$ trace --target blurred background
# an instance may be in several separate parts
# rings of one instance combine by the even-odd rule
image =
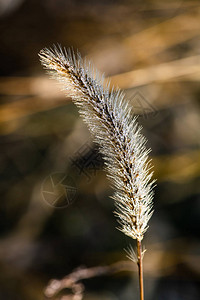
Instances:
[[[94,65],[115,85],[125,90],[126,95],[144,128],[143,133],[147,137],[154,166],[154,175],[157,180],[154,203],[155,211],[143,243],[147,249],[144,260],[145,300],[200,300],[200,120],[200,1],[184,1],[84,0],[0,0],[0,34],[1,38],[0,57],[0,93],[1,97],[0,112],[0,132],[1,146],[0,167],[1,183],[0,226],[0,299],[15,300],[36,300],[45,299],[44,290],[51,278],[61,279],[77,268],[112,265],[119,262],[124,266],[114,273],[83,280],[85,290],[83,300],[121,300],[138,299],[138,282],[136,265],[128,261],[124,250],[132,241],[115,228],[119,226],[113,214],[114,206],[111,198],[112,192],[103,169],[103,161],[91,139],[89,132],[79,117],[77,109],[70,99],[65,97],[58,84],[48,78],[39,62],[38,53],[41,49],[59,43],[66,47],[78,48],[82,55],[93,61]],[[82,299],[81,295],[73,297],[73,291],[66,289],[51,299]]]

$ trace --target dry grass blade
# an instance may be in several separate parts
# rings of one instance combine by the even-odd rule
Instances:
[[[154,56],[158,54],[172,46],[179,44],[199,35],[200,25],[199,20],[200,14],[200,10],[198,6],[185,13],[174,17],[168,20],[155,25],[140,32],[131,36],[127,37],[123,42],[126,46],[129,55],[133,57],[137,56],[137,60],[145,60],[150,58],[150,56]]]
[[[84,287],[84,285],[80,282],[84,279],[87,279],[95,277],[108,275],[117,273],[122,272],[127,272],[133,271],[133,267],[129,262],[125,261],[119,261],[119,262],[106,266],[101,266],[90,268],[80,268],[74,271],[70,274],[60,280],[56,280],[54,279],[50,281],[45,289],[45,296],[49,298],[53,297],[57,294],[64,289],[68,288],[68,289],[72,290],[73,294],[72,299],[75,299],[75,296],[83,297]]]
[[[124,89],[126,89],[149,84],[155,82],[160,82],[172,80],[179,78],[180,81],[184,77],[190,76],[196,73],[200,74],[199,73],[200,63],[200,55],[189,57],[169,62],[160,64],[153,66],[124,73],[113,76],[110,79],[112,84],[117,85]]]

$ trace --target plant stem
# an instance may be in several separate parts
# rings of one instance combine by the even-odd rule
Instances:
[[[142,259],[143,261],[142,252],[142,246],[141,241],[138,241],[137,239],[137,255],[138,259],[137,263],[138,267],[139,277],[140,295],[140,300],[144,300],[144,292],[143,275],[143,264]]]

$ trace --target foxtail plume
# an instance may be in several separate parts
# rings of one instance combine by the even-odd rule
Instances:
[[[152,177],[151,166],[148,156],[150,150],[146,150],[146,140],[141,133],[141,128],[138,124],[136,118],[132,116],[131,108],[125,98],[123,93],[118,89],[110,89],[109,83],[105,83],[105,78],[96,71],[88,61],[82,59],[79,53],[75,55],[72,49],[62,50],[60,46],[52,49],[42,49],[39,54],[41,62],[44,68],[48,69],[53,77],[62,83],[67,96],[70,96],[79,109],[80,113],[92,134],[103,155],[108,176],[110,179],[115,190],[114,197],[116,205],[116,214],[121,225],[119,229],[125,234],[141,242],[148,227],[148,222],[153,213],[152,206],[153,193],[152,188],[154,181],[151,180]]]

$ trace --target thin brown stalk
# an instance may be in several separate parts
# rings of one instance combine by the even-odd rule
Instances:
[[[140,300],[144,300],[144,291],[143,274],[143,261],[142,246],[141,241],[137,240],[137,253],[138,259],[137,263],[138,267],[139,280],[140,292]]]

